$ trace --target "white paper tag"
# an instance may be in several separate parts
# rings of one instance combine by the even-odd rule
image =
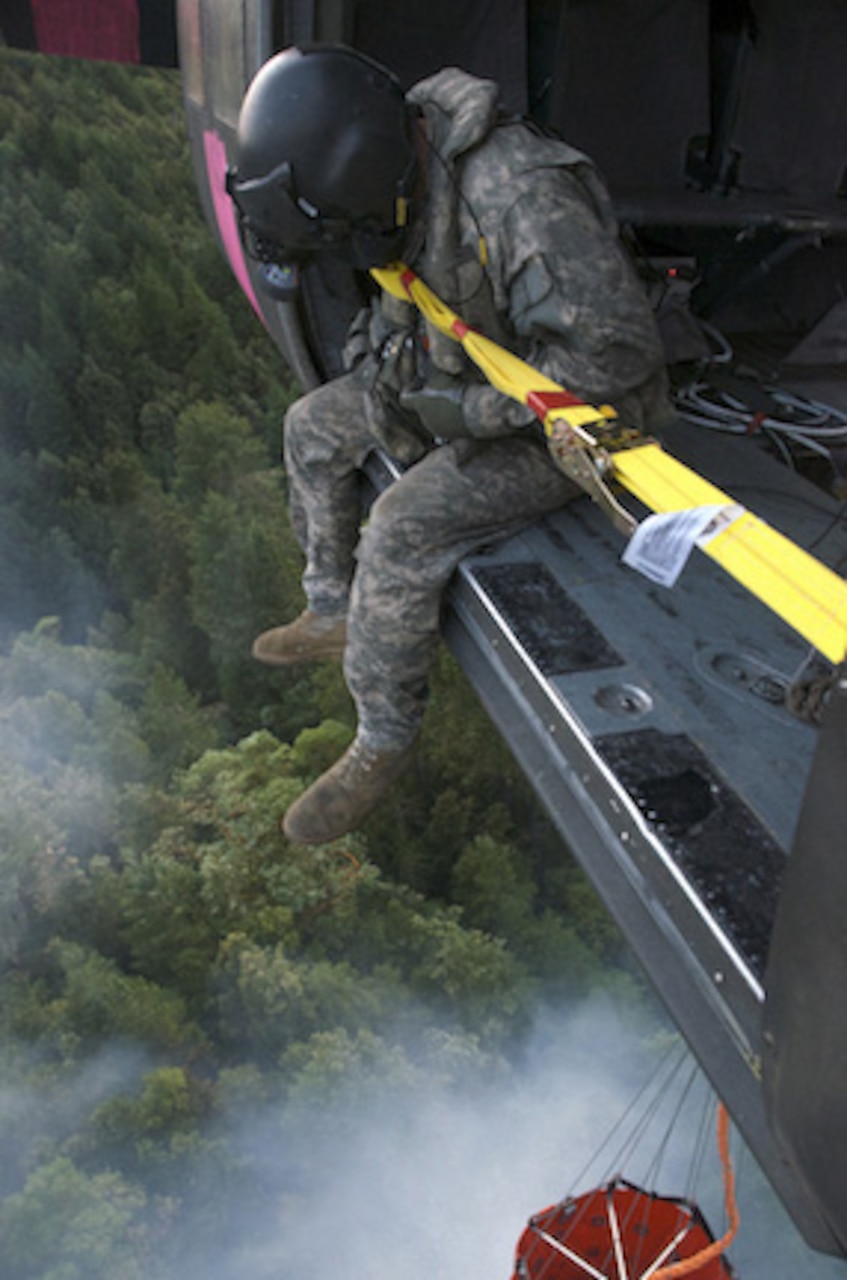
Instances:
[[[704,546],[743,514],[744,508],[737,504],[712,504],[684,510],[647,516],[636,528],[622,555],[622,561],[661,586],[671,587],[676,583],[695,545]]]

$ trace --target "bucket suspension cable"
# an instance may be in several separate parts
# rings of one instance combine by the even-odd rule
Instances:
[[[717,1139],[724,1184],[724,1205],[728,1226],[723,1236],[696,1254],[653,1272],[650,1280],[681,1280],[685,1276],[689,1276],[723,1254],[735,1238],[740,1224],[740,1219],[735,1194],[735,1176],[729,1150],[729,1114],[723,1103],[718,1103]]]
[[[657,1183],[675,1132],[697,1104],[695,1086],[708,1087],[696,1063],[692,1068],[684,1046],[677,1046],[663,1056],[574,1182],[567,1197],[532,1218],[518,1244],[514,1280],[581,1280],[586,1276],[608,1280],[716,1280],[733,1275],[722,1257],[738,1230],[734,1172],[729,1154],[729,1117],[722,1104],[717,1104],[717,1143],[723,1178],[726,1230],[716,1241],[697,1205],[692,1192],[702,1169],[716,1103],[709,1091],[700,1108],[684,1197],[660,1193]],[[594,1189],[576,1195],[575,1188],[604,1154],[604,1175]],[[646,1155],[646,1182],[633,1182],[621,1172],[630,1168],[635,1157]]]

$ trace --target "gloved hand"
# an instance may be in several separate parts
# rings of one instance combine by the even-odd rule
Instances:
[[[401,390],[399,397],[401,407],[408,412],[414,413],[432,436],[445,440],[467,437],[471,434],[466,427],[463,410],[463,400],[465,385],[461,380],[442,374],[434,377],[420,387]]]

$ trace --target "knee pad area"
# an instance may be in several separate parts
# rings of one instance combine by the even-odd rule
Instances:
[[[404,501],[396,486],[392,486],[373,503],[361,537],[358,552],[359,562],[370,561],[376,558],[403,564],[411,553],[418,556],[423,552],[436,551],[432,528],[424,513],[410,511],[408,503]]]

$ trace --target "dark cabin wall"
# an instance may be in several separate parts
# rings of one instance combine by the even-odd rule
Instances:
[[[352,8],[352,42],[394,69],[406,85],[451,63],[499,81],[508,110],[529,110],[595,159],[614,191],[678,191],[689,185],[797,195],[806,198],[832,198],[844,187],[847,156],[847,5],[843,0],[627,0],[433,0],[413,13],[395,0],[359,0]],[[723,150],[710,156],[713,174],[688,164],[689,152],[708,151],[710,139]]]
[[[392,69],[406,87],[446,66],[456,65],[475,75],[496,80],[500,86],[502,101],[509,111],[524,112],[527,108],[527,8],[525,0],[430,0],[413,10],[395,0],[360,0],[355,6],[353,41],[355,46]]]
[[[709,131],[709,0],[559,0],[433,0],[413,15],[394,0],[357,0],[353,25],[352,43],[394,69],[406,86],[443,66],[453,64],[498,81],[507,110],[528,111],[593,156],[614,187],[683,185],[687,142],[693,134]]]
[[[443,66],[453,64],[498,81],[507,110],[528,111],[593,156],[613,186],[659,187],[683,184],[686,147],[691,134],[708,132],[709,0],[559,0],[433,0],[413,15],[394,0],[359,0],[354,9],[353,44],[393,68],[406,86]]]
[[[847,5],[841,0],[754,0],[752,7],[756,25],[752,53],[747,62],[734,138],[739,154],[739,184],[743,189],[786,193],[812,199],[830,198],[843,189],[847,166]]]
[[[691,182],[718,190],[737,185],[741,190],[829,200],[845,189],[847,153],[847,4],[842,0],[643,0],[563,0],[560,9],[554,86],[549,111],[550,123],[598,162],[613,190],[680,188]],[[711,177],[685,165],[699,138],[708,150],[710,135],[727,153],[714,156]]]
[[[684,184],[686,148],[691,137],[709,130],[709,0],[576,0],[567,0],[561,7],[556,52],[555,78],[549,109],[549,122],[572,144],[588,152],[599,166],[613,190],[678,188]]]

